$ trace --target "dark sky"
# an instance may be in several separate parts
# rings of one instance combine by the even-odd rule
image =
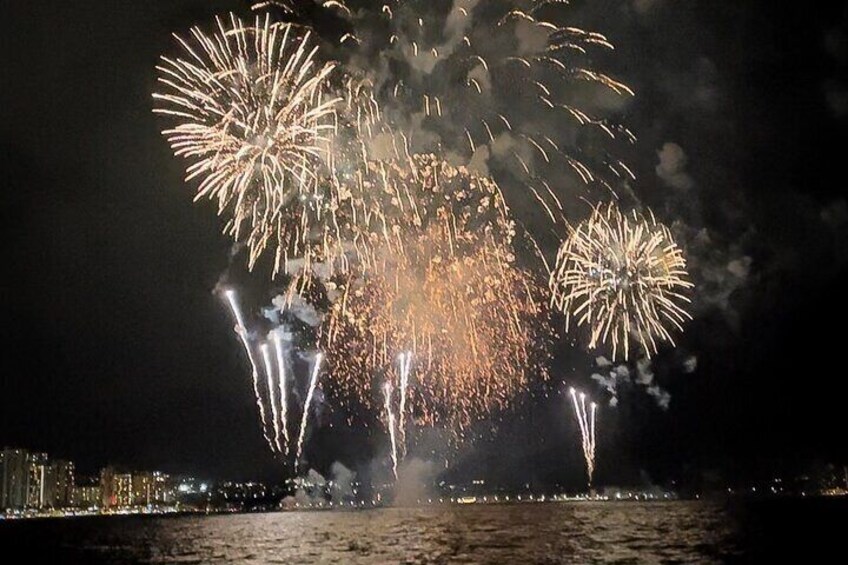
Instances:
[[[188,0],[119,2],[4,2],[0,16],[0,173],[6,269],[0,288],[3,335],[0,444],[35,448],[76,460],[87,471],[109,462],[217,477],[268,476],[275,468],[259,433],[246,367],[225,308],[211,292],[228,263],[230,246],[210,205],[193,206],[181,167],[158,132],[164,127],[150,112],[157,57],[172,48],[171,34],[232,8],[244,12],[245,2]],[[672,398],[666,411],[637,385],[622,391],[618,408],[603,408],[598,477],[605,482],[627,481],[643,472],[660,479],[713,469],[750,474],[799,469],[815,461],[848,463],[843,409],[848,390],[842,353],[848,308],[845,291],[848,223],[844,145],[848,130],[848,13],[841,2],[779,5],[763,1],[606,0],[576,3],[579,22],[606,33],[618,46],[613,70],[639,92],[626,121],[640,138],[632,163],[640,176],[635,189],[680,236],[700,287],[693,321],[675,350],[664,350],[654,364],[655,377]],[[485,465],[506,482],[529,474],[542,483],[578,476],[582,469],[573,422],[561,396],[527,402],[491,442],[482,442],[461,459],[460,469]],[[377,439],[335,429],[320,430],[312,448],[315,464],[364,462]],[[580,382],[602,399],[604,393],[590,379],[593,357],[558,351],[554,375]],[[683,372],[683,359],[698,358],[695,373]]]

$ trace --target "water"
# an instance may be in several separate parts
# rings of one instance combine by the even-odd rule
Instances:
[[[7,556],[13,547],[23,549],[28,557],[48,558],[54,563],[368,563],[581,563],[596,562],[641,563],[679,562],[683,563],[740,562],[785,559],[795,555],[807,562],[817,557],[840,561],[842,538],[834,538],[829,532],[848,523],[848,500],[820,499],[722,503],[698,502],[621,503],[567,503],[455,506],[439,508],[394,509],[342,512],[298,512],[209,516],[151,517],[99,517],[8,522],[0,524],[0,551]]]

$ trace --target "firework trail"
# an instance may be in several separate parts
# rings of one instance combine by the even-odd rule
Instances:
[[[391,449],[391,456],[393,473],[396,481],[398,477],[397,469],[398,465],[398,454],[396,432],[396,423],[392,405],[392,396],[393,388],[390,382],[387,381],[383,386],[384,401],[384,405],[386,413],[386,420],[389,434]]]
[[[271,450],[275,451],[275,445],[270,436],[264,402],[260,392],[258,367],[250,344],[248,338],[248,334],[244,322],[244,318],[238,303],[236,292],[231,289],[227,289],[224,294],[237,322],[236,332],[240,339],[246,352],[251,365],[253,386],[256,403],[258,409],[264,437]]]
[[[605,191],[634,178],[630,169],[612,154],[611,147],[633,143],[636,137],[613,118],[633,92],[628,86],[592,66],[597,53],[615,50],[611,42],[602,34],[568,25],[568,3],[546,0],[455,0],[446,3],[429,0],[339,0],[307,2],[276,0],[255,3],[255,9],[278,8],[284,18],[311,26],[347,74],[370,86],[373,105],[380,108],[378,121],[389,125],[400,139],[383,144],[385,130],[378,127],[374,145],[389,145],[414,154],[434,150],[437,146],[482,170],[499,170],[499,179],[509,190],[516,184],[515,204],[521,203],[529,190],[551,220],[560,221],[565,211],[562,198],[570,185],[598,185]],[[521,181],[506,184],[507,177]]]
[[[274,344],[278,369],[279,371],[278,380],[280,403],[280,423],[283,434],[285,452],[288,456],[290,439],[288,429],[288,404],[287,379],[285,369],[285,360],[282,339],[279,328],[273,332],[272,339]]]
[[[246,327],[241,309],[239,305],[236,291],[232,289],[227,289],[224,293],[233,314],[236,319],[237,327],[243,329]]]
[[[595,468],[595,433],[596,405],[593,401],[590,406],[590,413],[587,417],[586,406],[585,393],[579,393],[579,402],[578,395],[574,388],[570,388],[570,392],[572,399],[576,417],[579,425],[582,441],[582,448],[586,464],[588,480],[588,484],[591,486],[593,476]]]
[[[593,474],[594,472],[595,451],[596,445],[595,439],[596,437],[595,433],[596,421],[597,403],[591,402],[590,432],[590,433],[591,443],[591,450],[593,466]]]
[[[266,374],[268,395],[271,408],[271,412],[274,431],[274,445],[278,454],[283,452],[280,440],[280,419],[276,399],[276,395],[274,379],[274,368],[269,345],[264,342],[260,347],[263,359]]]
[[[406,404],[409,374],[411,366],[412,352],[405,352],[400,354],[399,359],[399,370],[400,374],[399,393],[399,429],[401,440],[401,451],[404,456],[406,452],[406,431],[405,422]]]
[[[622,347],[625,360],[629,357],[631,336],[640,344],[648,356],[657,351],[658,342],[667,341],[674,344],[669,327],[682,332],[682,324],[692,317],[682,308],[691,301],[684,293],[694,286],[689,280],[683,253],[674,241],[668,228],[655,220],[651,213],[647,219],[635,211],[627,216],[613,203],[606,206],[597,206],[590,217],[573,229],[559,250],[555,268],[550,276],[551,304],[566,315],[566,330],[574,317],[577,327],[587,325],[591,330],[590,349],[610,341],[614,359]]]
[[[307,394],[304,402],[300,430],[297,443],[297,448],[295,462],[295,468],[298,468],[301,457],[303,444],[305,437],[307,426],[309,412],[317,382],[323,355],[319,352],[316,356]]]
[[[227,21],[219,17],[212,35],[194,27],[187,38],[175,36],[181,52],[177,58],[163,57],[157,69],[161,92],[154,94],[157,112],[176,124],[163,132],[175,154],[188,160],[186,181],[199,180],[195,201],[204,198],[216,201],[219,214],[227,219],[225,232],[246,245],[251,269],[268,247],[274,254],[274,274],[283,268],[289,257],[312,257],[311,231],[321,230],[331,212],[316,170],[326,158],[326,148],[335,125],[335,100],[325,93],[333,65],[319,63],[310,33],[290,24],[273,24],[268,16],[248,24],[232,14]]]

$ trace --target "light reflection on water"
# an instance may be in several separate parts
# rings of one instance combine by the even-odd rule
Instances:
[[[205,563],[224,562],[287,563],[458,563],[723,562],[744,558],[751,540],[744,537],[759,522],[750,515],[730,512],[725,505],[703,502],[663,502],[653,503],[579,502],[567,503],[400,508],[342,512],[296,512],[214,516],[90,518],[0,525],[0,540],[5,544],[11,539],[61,559],[85,562]],[[786,508],[786,515],[797,517],[797,511]],[[770,511],[757,511],[755,516],[770,515]],[[845,504],[837,510],[844,517]]]

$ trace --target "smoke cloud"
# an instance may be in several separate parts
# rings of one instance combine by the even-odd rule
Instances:
[[[667,142],[658,153],[659,159],[659,163],[656,167],[656,174],[665,184],[673,188],[681,190],[690,190],[694,184],[693,180],[686,171],[688,159],[682,148],[677,143]]]
[[[630,364],[623,364],[614,365],[604,357],[596,357],[595,364],[600,369],[604,369],[605,374],[598,372],[592,374],[590,378],[599,384],[610,396],[609,404],[612,408],[618,405],[620,393],[623,387],[636,386],[644,390],[656,402],[657,406],[664,410],[668,409],[672,396],[655,382],[655,375],[650,358],[641,358]]]
[[[330,466],[330,476],[329,480],[320,473],[314,469],[310,468],[306,475],[296,480],[296,485],[295,493],[291,496],[284,498],[282,502],[282,507],[293,508],[297,503],[300,507],[320,504],[330,501],[336,504],[343,503],[351,500],[355,497],[354,485],[356,474],[341,463],[337,461]]]
[[[653,9],[660,4],[662,0],[633,0],[632,4],[635,11],[640,14],[644,15]]]
[[[399,506],[414,506],[421,500],[432,496],[435,490],[435,480],[439,470],[435,463],[416,458],[409,458],[398,467],[398,478],[395,489],[395,496],[394,503]]]
[[[293,294],[290,298],[284,295],[278,295],[272,300],[272,304],[281,313],[290,312],[299,320],[311,327],[318,327],[321,323],[323,319],[323,315],[310,303],[299,294]]]

